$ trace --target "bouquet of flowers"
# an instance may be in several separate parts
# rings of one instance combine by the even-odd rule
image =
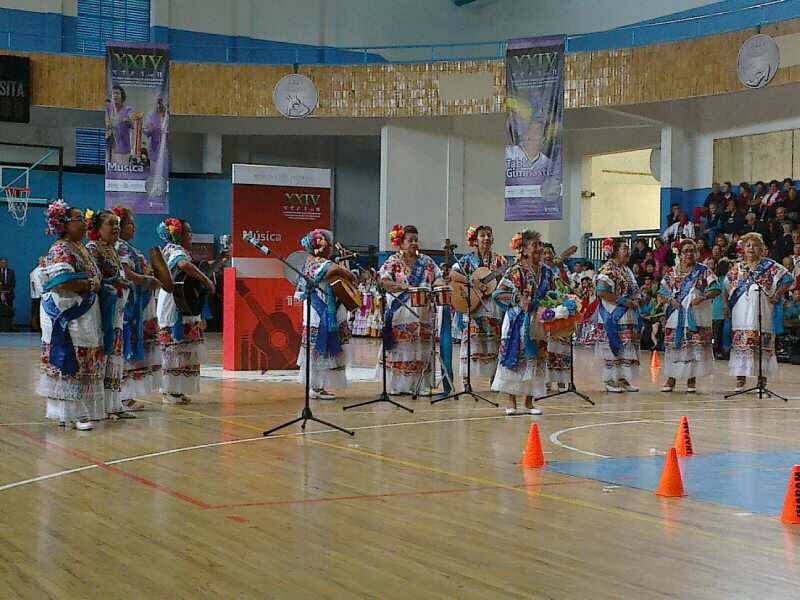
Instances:
[[[546,296],[540,303],[537,313],[538,320],[543,323],[544,329],[554,336],[559,337],[572,334],[581,319],[581,299],[576,295],[571,293],[568,288],[558,281],[556,290],[549,291]]]

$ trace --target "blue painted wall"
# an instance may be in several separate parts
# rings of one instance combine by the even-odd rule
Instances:
[[[188,219],[196,233],[230,234],[232,185],[229,177],[184,177],[172,174],[170,182],[170,213]],[[15,309],[15,323],[25,325],[30,321],[30,305],[28,287],[28,275],[35,266],[39,256],[44,255],[53,239],[44,235],[45,224],[42,207],[31,207],[25,227],[19,227],[7,212],[4,203],[0,208],[0,255],[8,258],[10,267],[15,269],[17,278]],[[101,209],[103,205],[103,175],[99,173],[64,172],[64,197],[70,204],[84,208]],[[138,215],[135,245],[143,249],[160,244],[154,230],[165,215]],[[51,171],[32,171],[30,182],[33,195],[56,197],[57,175]]]

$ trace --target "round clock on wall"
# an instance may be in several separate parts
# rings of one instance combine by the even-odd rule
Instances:
[[[303,118],[311,115],[317,106],[319,99],[319,93],[313,81],[305,75],[294,73],[287,75],[280,79],[273,89],[273,102],[278,111],[287,118]]]

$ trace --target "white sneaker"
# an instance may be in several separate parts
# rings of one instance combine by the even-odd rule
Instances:
[[[337,397],[333,394],[324,390],[318,390],[310,389],[310,398],[313,398],[323,400],[333,400]]]
[[[623,389],[613,382],[605,382],[605,391],[609,393],[622,393]]]
[[[77,430],[86,431],[94,429],[94,425],[91,421],[87,420],[80,420],[72,423],[73,428]]]

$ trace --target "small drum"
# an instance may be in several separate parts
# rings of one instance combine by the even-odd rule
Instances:
[[[452,286],[439,286],[433,288],[434,301],[437,306],[450,306],[452,297]]]
[[[410,287],[409,289],[410,303],[412,307],[427,307],[430,302],[430,288],[426,287]]]

